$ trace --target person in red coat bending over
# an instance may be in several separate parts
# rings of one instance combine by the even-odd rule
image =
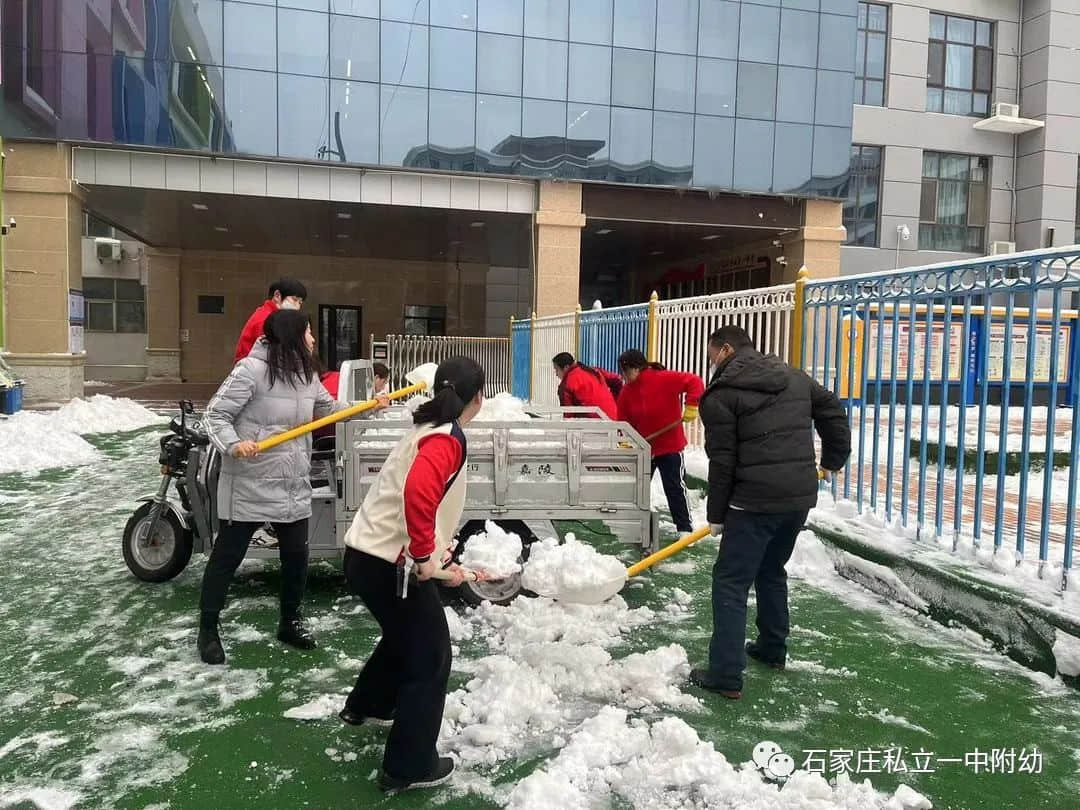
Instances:
[[[613,373],[587,366],[575,361],[571,353],[563,352],[553,358],[555,373],[560,381],[558,392],[560,404],[565,407],[598,407],[609,419],[618,420],[618,414],[615,396],[622,386],[622,379]]]
[[[630,349],[620,356],[618,364],[626,383],[618,398],[618,418],[627,422],[650,443],[652,454],[652,471],[659,471],[671,514],[678,531],[684,534],[693,531],[688,505],[682,452],[687,443],[682,424],[692,422],[698,418],[698,403],[704,392],[704,384],[697,375],[667,370],[658,363],[650,363],[642,352]]]
[[[307,293],[305,286],[299,281],[289,278],[283,278],[269,286],[268,298],[247,320],[236,346],[234,361],[238,362],[247,357],[256,341],[263,336],[264,323],[269,316],[279,309],[300,310]]]

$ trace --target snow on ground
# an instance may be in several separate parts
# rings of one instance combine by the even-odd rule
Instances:
[[[522,585],[535,593],[555,598],[586,603],[602,601],[609,596],[612,588],[617,592],[626,578],[626,568],[620,560],[611,556],[601,554],[591,546],[577,541],[570,533],[561,545],[556,539],[546,539],[531,547],[529,560],[522,578]]]
[[[20,472],[28,473],[50,468],[90,464],[100,459],[102,454],[82,435],[131,431],[168,421],[130,399],[116,399],[103,395],[96,395],[86,399],[75,399],[56,410],[47,412],[22,411],[0,422],[0,474]]]

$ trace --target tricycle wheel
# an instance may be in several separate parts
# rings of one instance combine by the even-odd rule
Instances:
[[[476,606],[486,601],[498,605],[507,605],[520,595],[535,596],[532,592],[521,587],[521,572],[504,580],[485,582],[465,582],[455,590],[461,600],[470,605]],[[503,530],[517,535],[521,538],[523,546],[519,562],[523,563],[528,560],[530,543],[536,539],[523,521],[495,521]],[[484,523],[480,521],[471,521],[464,527],[459,535],[455,556],[455,560],[459,559],[469,538],[484,531]]]
[[[128,521],[123,534],[122,549],[125,562],[133,574],[142,581],[158,583],[167,581],[178,575],[188,565],[193,549],[193,539],[190,532],[184,530],[175,514],[169,508],[164,508],[156,526],[153,539],[147,537],[150,526],[153,503],[143,503]]]

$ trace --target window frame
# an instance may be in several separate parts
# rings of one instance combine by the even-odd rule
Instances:
[[[880,247],[881,200],[883,176],[884,146],[880,145],[852,143],[852,152],[851,169],[848,182],[848,192],[843,201],[844,207],[843,222],[852,222],[852,227],[845,237],[844,246],[875,248]],[[877,150],[876,177],[876,209],[873,219],[858,216],[858,212],[863,208],[859,197],[860,179],[869,173],[856,170],[863,160],[864,150]],[[867,244],[853,241],[859,230],[858,225],[873,222],[872,240]],[[849,218],[846,212],[850,207],[856,214]],[[857,158],[854,150],[858,150]]]
[[[406,304],[403,308],[403,334],[407,335],[430,336],[446,336],[447,309],[446,305],[428,305]],[[408,325],[412,323],[422,323],[424,331],[420,332],[410,331]],[[410,310],[423,310],[424,314],[410,314]],[[432,326],[435,325],[434,332]]]
[[[858,98],[852,102],[857,105],[887,107],[889,84],[891,5],[883,3],[860,0],[857,6],[858,10],[856,34],[858,41],[863,41],[863,54],[862,65],[856,65],[855,74],[855,85]],[[880,81],[875,77],[867,77],[866,68],[868,61],[868,35],[872,33],[883,33],[885,40],[884,63],[883,75],[880,80],[882,85],[881,104],[873,104],[866,101],[866,83]],[[872,6],[883,8],[885,13],[885,28],[881,30],[869,27],[869,9]],[[867,12],[865,25],[859,22],[862,18],[861,12],[865,8]]]
[[[923,154],[923,165],[921,171],[921,180],[918,249],[962,253],[985,253],[989,230],[991,187],[991,156],[925,150]],[[943,181],[952,183],[963,182],[966,187],[963,216],[965,221],[963,225],[940,223],[941,185]],[[940,228],[959,228],[965,228],[965,240],[962,246],[953,245],[942,247],[927,244],[926,236],[931,236]],[[966,176],[961,180],[943,175],[944,158],[962,158],[968,161]],[[971,223],[973,186],[982,186],[983,201],[981,207],[984,221],[980,223]],[[933,197],[933,220],[924,218],[928,189]],[[978,247],[970,247],[970,239],[973,229],[982,231]],[[936,158],[936,174],[927,175],[927,156]],[[977,168],[983,171],[984,179],[980,181],[971,179],[972,170]]]
[[[107,277],[89,276],[84,279],[84,315],[85,331],[104,334],[145,334],[147,330],[146,289],[139,279],[116,277]],[[126,329],[118,330],[118,304],[141,304],[142,308],[141,329],[134,330]],[[109,305],[111,315],[111,328],[105,329],[91,327],[90,311],[92,305]],[[90,296],[85,293],[86,281],[108,282],[112,290],[111,297],[106,298],[100,295]],[[118,299],[118,282],[131,282],[138,285],[140,289],[140,298],[123,297]]]
[[[932,11],[927,41],[928,45],[926,111],[949,115],[959,115],[967,117],[986,118],[992,114],[995,85],[996,26],[994,21],[960,15]],[[971,49],[971,87],[950,86],[947,82],[949,45]],[[945,95],[949,92],[966,92],[969,96],[971,111],[965,114],[945,111]],[[974,32],[971,43],[950,39],[950,23],[953,19],[972,23]],[[978,77],[979,52],[987,53],[989,60],[989,78],[985,89],[980,88]],[[933,17],[941,17],[944,21],[944,39],[933,35]],[[978,44],[978,31],[981,24],[989,27],[989,45]],[[986,95],[986,111],[980,112],[975,109],[974,99],[976,95]],[[941,94],[940,109],[934,109],[930,102],[931,94],[934,90]],[[933,71],[935,60],[940,63],[940,84],[934,79]],[[940,49],[940,59],[934,60],[935,45]]]

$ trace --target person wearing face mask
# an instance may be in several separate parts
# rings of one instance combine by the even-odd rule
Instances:
[[[238,362],[248,356],[253,346],[263,335],[263,325],[269,316],[280,309],[291,310],[300,310],[307,295],[307,290],[300,281],[290,278],[283,278],[270,285],[267,300],[250,316],[241,333],[235,349],[234,362]]]
[[[816,506],[819,476],[814,443],[815,429],[821,440],[820,470],[839,471],[850,456],[851,437],[847,413],[838,398],[802,371],[791,367],[775,356],[760,354],[743,328],[729,324],[714,332],[708,343],[708,356],[715,369],[699,405],[709,465],[707,511],[713,534],[722,537],[713,573],[712,600],[714,630],[710,644],[708,668],[692,669],[690,682],[730,699],[741,698],[746,654],[773,669],[783,669],[786,662],[786,642],[789,632],[788,594],[785,568],[810,509]],[[744,647],[748,592],[752,584],[756,590],[758,638]]]
[[[485,376],[482,367],[469,357],[452,357],[439,364],[432,389],[433,397],[414,410],[412,430],[406,432],[383,463],[346,535],[343,567],[349,590],[361,599],[380,626],[381,634],[339,716],[344,723],[391,726],[377,783],[385,792],[434,787],[451,779],[455,761],[436,752],[451,664],[451,642],[439,588],[432,578],[441,567],[448,570],[453,587],[464,582],[464,571],[448,560],[466,500],[467,442],[463,428],[477,415],[482,405]]]
[[[281,610],[277,639],[298,649],[311,650],[317,645],[302,621],[301,606],[306,584],[308,557],[308,523],[311,513],[311,434],[296,438],[261,452],[257,442],[347,407],[334,401],[316,375],[312,360],[314,342],[306,315],[283,308],[266,318],[263,335],[246,358],[240,360],[209,402],[203,419],[209,439],[223,456],[216,497],[220,528],[203,576],[200,603],[200,626],[197,645],[201,659],[208,664],[224,664],[225,654],[219,632],[219,618],[232,577],[244,557],[253,534],[267,521],[275,530],[281,563]],[[378,409],[389,406],[383,397]]]

